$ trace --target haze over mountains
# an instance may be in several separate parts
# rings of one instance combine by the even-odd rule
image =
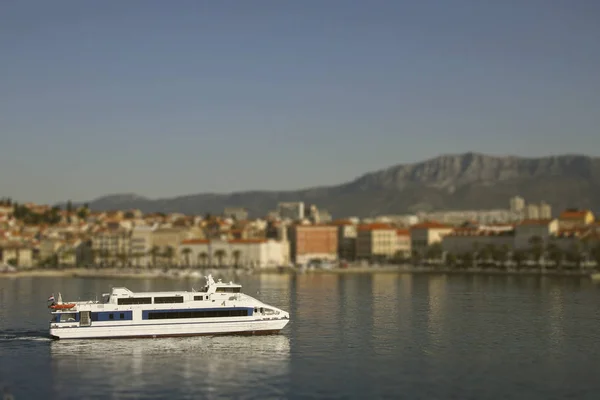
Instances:
[[[309,188],[293,191],[250,191],[226,194],[203,193],[159,199],[149,199],[133,194],[116,194],[99,198],[88,203],[93,210],[140,209],[145,212],[180,212],[188,214],[222,213],[224,207],[245,206],[252,216],[262,216],[276,208],[278,202],[289,201],[304,201],[330,211],[334,218],[349,216],[368,216],[405,213],[412,213],[420,211],[507,208],[509,198],[515,195],[521,195],[529,202],[547,201],[555,212],[571,207],[600,209],[600,158],[577,155],[564,155],[539,158],[502,157],[473,153],[457,155],[444,155],[415,164],[402,164],[366,174],[352,181],[334,186]]]

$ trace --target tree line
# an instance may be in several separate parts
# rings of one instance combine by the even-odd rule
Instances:
[[[581,268],[587,265],[595,264],[596,268],[600,268],[600,242],[588,240],[575,240],[569,248],[565,249],[553,242],[546,243],[538,236],[530,238],[528,248],[522,249],[513,249],[506,245],[502,246],[487,245],[483,246],[474,245],[473,250],[455,253],[444,251],[441,244],[437,243],[427,248],[424,253],[413,252],[411,261],[416,264],[443,264],[449,267],[508,267],[512,265],[517,268],[528,266],[554,268],[558,269],[567,268]]]
[[[17,202],[13,202],[9,199],[7,200],[11,203],[6,203],[6,205],[12,205],[13,209],[12,214],[14,218],[23,222],[29,225],[37,225],[42,224],[55,225],[62,221],[61,210],[60,206],[55,206],[41,213],[33,211],[28,207]],[[67,218],[67,223],[71,223],[72,214],[81,219],[86,219],[90,212],[87,204],[79,208],[75,209],[70,201],[66,204]]]

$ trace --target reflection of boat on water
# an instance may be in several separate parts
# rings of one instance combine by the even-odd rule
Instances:
[[[267,336],[226,336],[175,338],[152,340],[145,339],[54,341],[50,343],[51,371],[55,393],[69,393],[70,398],[88,398],[90,387],[110,387],[112,398],[136,398],[141,393],[153,392],[160,399],[161,390],[169,388],[165,398],[214,398],[215,393],[224,398],[240,398],[247,394],[248,388],[252,387],[271,398],[285,398],[276,390],[281,390],[289,373],[290,357],[290,339],[284,335]],[[73,386],[73,377],[85,384]]]
[[[60,296],[58,303],[52,303],[52,319],[50,323],[50,335],[56,339],[131,338],[145,338],[235,334],[260,334],[277,333],[289,323],[289,313],[264,303],[241,292],[241,285],[231,283],[215,282],[209,274],[206,286],[202,291],[154,292],[142,292],[135,293],[125,288],[113,288],[110,294],[103,295],[102,301],[86,301],[63,304]],[[53,295],[49,300],[54,300]]]
[[[84,340],[74,341],[51,341],[51,354],[53,358],[64,359],[75,357],[104,359],[107,354],[118,354],[118,358],[136,356],[152,356],[162,354],[174,355],[179,353],[178,358],[183,354],[193,354],[194,357],[213,354],[226,356],[228,352],[235,354],[236,359],[252,358],[262,354],[267,355],[271,358],[288,358],[290,350],[290,339],[282,334],[272,336],[260,336],[256,337],[238,336],[193,337],[185,338],[170,338],[162,340],[122,339],[117,339],[109,341]]]

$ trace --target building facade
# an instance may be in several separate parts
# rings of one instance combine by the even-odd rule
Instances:
[[[382,223],[360,224],[357,230],[356,253],[357,259],[361,260],[382,261],[390,260],[395,257],[398,246],[398,240],[397,229],[390,225]]]
[[[410,228],[411,238],[411,248],[413,253],[417,253],[423,255],[427,251],[428,247],[439,243],[440,245],[444,237],[453,231],[453,227],[437,222],[426,222],[414,225]]]
[[[569,209],[562,212],[559,217],[559,225],[560,229],[570,229],[580,227],[588,226],[594,223],[595,219],[594,214],[589,210],[585,210]]]
[[[547,245],[551,236],[554,236],[558,231],[559,225],[557,219],[543,219],[531,220],[527,219],[516,225],[515,230],[515,249],[527,249],[531,247],[531,242],[534,237],[539,238],[542,245]]]
[[[289,264],[289,248],[287,243],[273,240],[263,239],[252,239],[218,240],[196,239],[188,239],[181,242],[177,250],[181,260],[180,265],[192,267],[205,267],[214,266],[218,267],[257,268],[276,267]]]
[[[277,210],[278,214],[281,219],[289,219],[294,221],[303,220],[305,217],[305,206],[304,202],[282,202],[278,204]]]
[[[294,225],[289,228],[288,236],[290,243],[291,261],[296,264],[306,264],[313,260],[334,261],[338,259],[338,230],[336,226],[324,225]]]
[[[226,218],[231,218],[237,221],[243,221],[248,219],[249,214],[247,209],[242,207],[228,207],[226,208],[225,208],[223,213]]]

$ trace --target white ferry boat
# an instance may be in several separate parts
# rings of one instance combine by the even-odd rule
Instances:
[[[239,334],[268,334],[277,333],[289,323],[289,313],[264,303],[241,292],[241,285],[232,283],[215,282],[210,274],[202,291],[162,292],[151,292],[135,293],[125,288],[112,288],[111,293],[102,295],[102,301],[91,301],[63,303],[61,295],[55,303],[53,295],[49,298],[52,317],[50,324],[50,336],[55,339],[137,338],[147,338],[210,335]]]

